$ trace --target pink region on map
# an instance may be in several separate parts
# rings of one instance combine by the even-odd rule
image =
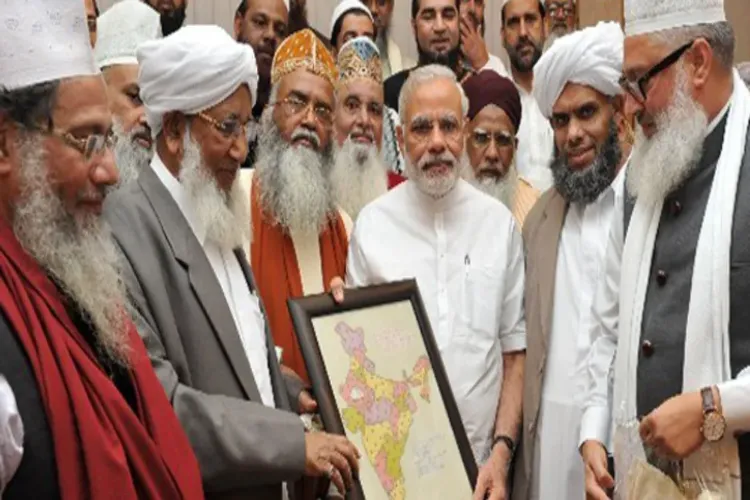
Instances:
[[[375,461],[374,466],[375,470],[384,489],[389,492],[393,489],[394,485],[394,479],[388,474],[387,469],[387,453],[381,450],[377,455]]]

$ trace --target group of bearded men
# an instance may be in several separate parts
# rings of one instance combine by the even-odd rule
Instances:
[[[344,0],[331,26],[335,57],[315,32],[306,28],[283,38],[276,19],[289,14],[287,0],[277,0],[268,13],[238,9],[234,38],[217,26],[185,26],[164,37],[159,14],[140,0],[123,0],[99,16],[93,51],[81,0],[5,0],[0,17],[0,492],[7,499],[343,498],[356,481],[361,459],[355,444],[316,425],[317,405],[286,303],[289,298],[328,292],[341,302],[347,289],[416,278],[478,471],[474,500],[618,498],[750,498],[750,381],[750,311],[743,302],[750,292],[750,175],[750,95],[733,66],[734,37],[721,0],[625,0],[625,30],[611,22],[560,36],[542,54],[520,48],[516,58],[532,57],[533,92],[490,66],[459,78],[449,65],[424,63],[400,76],[397,112],[387,110],[380,50],[367,31],[375,22],[367,7],[354,1],[355,27],[338,22],[354,2]],[[554,136],[550,189],[541,193],[519,175],[517,152],[528,99]],[[503,21],[521,33],[545,14],[543,2],[504,0]],[[414,0],[414,18],[437,33],[458,14],[458,7],[435,9],[435,0]],[[389,122],[403,162],[403,176],[383,158]],[[403,498],[404,485],[390,485],[389,498]],[[243,24],[266,25],[265,36]],[[240,168],[253,148],[252,168]]]

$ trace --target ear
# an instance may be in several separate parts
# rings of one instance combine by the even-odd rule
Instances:
[[[416,42],[417,38],[417,28],[416,19],[412,19],[411,22],[411,23],[413,34],[414,39]]]
[[[0,113],[0,177],[8,176],[12,169],[12,163],[11,159],[13,155],[17,134],[17,129],[12,123],[10,119]]]
[[[710,74],[714,66],[718,64],[710,44],[704,38],[699,38],[694,43],[692,49],[689,50],[690,54],[688,60],[690,65],[693,69],[693,84],[696,89],[703,89],[706,85]]]
[[[181,113],[177,112],[173,112],[163,116],[162,134],[169,153],[178,158],[182,156],[184,147],[184,137],[186,132],[187,118]]]
[[[396,127],[396,136],[398,144],[399,149],[402,155],[402,156],[406,157],[405,141],[403,127],[401,124]]]
[[[234,19],[233,25],[234,33],[234,39],[239,42],[240,35],[242,32],[242,26],[244,22],[244,18],[237,13],[236,12]]]

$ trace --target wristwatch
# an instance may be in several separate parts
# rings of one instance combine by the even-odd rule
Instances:
[[[510,456],[513,457],[515,453],[516,446],[512,438],[506,435],[498,435],[494,437],[492,444],[491,451],[500,442],[504,443],[510,451]]]
[[[705,387],[700,390],[701,394],[704,420],[701,429],[701,431],[706,441],[712,443],[719,441],[723,438],[726,430],[726,422],[723,415],[717,409],[714,398],[712,387]]]

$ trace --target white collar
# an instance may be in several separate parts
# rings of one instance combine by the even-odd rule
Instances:
[[[461,197],[467,184],[464,180],[459,178],[456,184],[447,194],[440,198],[435,198],[425,193],[420,189],[415,181],[406,181],[406,188],[410,199],[418,206],[433,215],[445,212],[456,205],[457,202]]]
[[[169,171],[157,152],[153,156],[151,163],[151,167],[159,179],[175,201],[201,246],[204,246],[207,232],[207,228],[204,227],[197,216],[191,197],[185,190],[177,178]]]
[[[710,123],[706,131],[706,137],[708,137],[716,128],[727,113],[730,107],[732,100],[731,96],[730,98],[722,109],[717,115]]]

